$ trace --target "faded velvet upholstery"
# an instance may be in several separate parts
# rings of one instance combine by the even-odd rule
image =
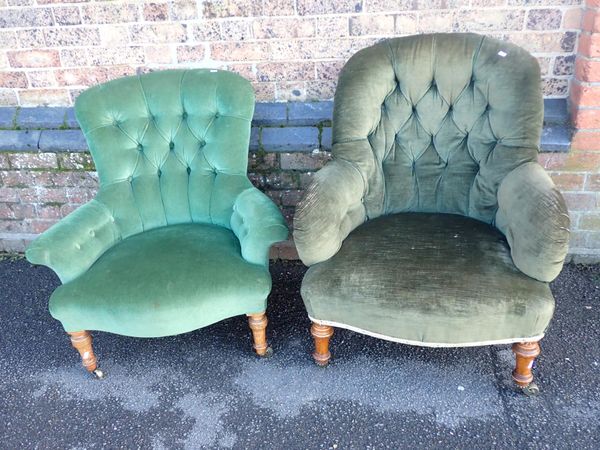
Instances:
[[[383,216],[367,222],[350,234],[337,254],[327,261],[314,265],[307,274],[302,287],[302,294],[310,317],[348,325],[355,328],[414,343],[468,344],[474,342],[534,337],[542,335],[553,314],[554,300],[547,283],[534,280],[521,272],[513,264],[505,238],[497,229],[480,221],[454,214],[404,213]]]
[[[450,344],[513,339],[543,334],[552,316],[553,297],[544,283],[556,278],[562,267],[568,247],[569,220],[564,201],[547,174],[536,162],[543,115],[539,68],[536,60],[524,50],[512,44],[473,34],[432,34],[385,40],[354,55],[342,70],[335,96],[332,161],[318,172],[297,209],[294,225],[294,237],[299,255],[310,268],[303,283],[303,297],[313,319],[347,324],[376,334],[428,344]],[[482,240],[474,246],[447,246],[444,228],[464,228],[462,235]],[[434,254],[425,259],[425,248],[413,259],[405,249],[410,241],[421,242]],[[428,228],[419,229],[407,216],[411,213],[436,213],[427,217]],[[469,263],[469,251],[488,264],[498,267],[478,267]],[[431,305],[445,304],[446,320],[438,319]],[[505,235],[508,244],[499,245],[495,227]],[[363,222],[381,217],[390,217],[375,226]],[[485,228],[471,234],[475,219]],[[460,280],[450,298],[442,294]],[[421,288],[409,288],[419,273]],[[469,217],[474,220],[457,222],[454,215]],[[503,313],[507,316],[495,329],[489,325],[498,322]],[[487,295],[496,295],[497,308]],[[523,307],[529,296],[532,304]],[[403,326],[412,317],[411,327]],[[388,286],[384,280],[397,280]],[[481,247],[493,249],[482,253]]]
[[[76,101],[76,115],[87,140],[98,171],[100,189],[95,199],[78,209],[40,236],[27,250],[27,260],[53,268],[64,284],[51,297],[51,313],[70,331],[95,329],[137,336],[159,336],[189,331],[233,315],[263,311],[270,288],[268,257],[270,245],[287,237],[287,229],[278,208],[263,194],[252,186],[246,175],[250,124],[254,107],[254,95],[250,83],[233,73],[214,70],[170,70],[119,79],[88,89]]]

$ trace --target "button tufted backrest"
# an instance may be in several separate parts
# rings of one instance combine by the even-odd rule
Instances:
[[[199,70],[169,70],[122,78],[88,89],[79,96],[75,104],[77,118],[85,135],[99,175],[100,189],[97,198],[108,207],[123,236],[166,225],[190,222],[214,223],[228,227],[234,200],[241,187],[249,185],[246,173],[250,123],[254,108],[254,95],[250,82],[231,72],[203,69]]]
[[[386,40],[359,52],[350,59],[342,71],[335,96],[333,131],[333,156],[353,163],[365,180],[365,208],[370,218],[385,214],[407,211],[458,213],[491,223],[497,209],[497,189],[505,175],[519,165],[536,160],[542,124],[543,110],[539,67],[534,57],[515,45],[474,34],[430,34]]]

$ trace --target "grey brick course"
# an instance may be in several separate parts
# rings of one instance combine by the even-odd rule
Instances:
[[[81,130],[42,130],[39,142],[39,150],[44,151],[87,151],[88,147],[84,136]]]
[[[268,125],[266,126],[285,125],[287,118],[287,107],[285,103],[256,103],[254,115],[252,122],[254,126]]]
[[[293,125],[317,125],[324,122],[329,122],[332,120],[333,108],[333,101],[324,101],[322,102],[292,102],[288,104],[288,124]]]
[[[0,151],[6,150],[23,151],[38,151],[38,144],[41,132],[38,130],[0,130]]]
[[[33,108],[19,108],[17,115],[16,124],[20,129],[37,128],[45,128],[52,129],[59,128],[65,125],[65,117],[67,112],[67,108],[61,107],[37,107]]]
[[[271,128],[263,128],[262,132],[261,141],[262,146],[265,151],[308,151],[313,150],[319,147],[318,134],[318,129],[315,127],[286,127],[282,128],[275,127]]]
[[[14,127],[14,121],[16,113],[17,108],[13,107],[0,107],[0,128],[9,129]]]

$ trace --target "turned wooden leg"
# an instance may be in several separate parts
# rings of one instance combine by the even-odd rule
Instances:
[[[79,331],[75,332],[68,332],[72,345],[80,354],[84,368],[88,371],[92,373],[97,370],[97,361],[92,348],[92,335],[87,331]]]
[[[266,330],[268,321],[266,313],[259,313],[257,314],[248,314],[248,318],[249,326],[252,332],[253,342],[253,348],[259,356],[268,356],[272,353],[267,344],[266,335]]]
[[[541,352],[540,347],[538,342],[523,342],[519,343],[514,343],[512,349],[516,356],[516,365],[514,370],[512,373],[512,378],[520,387],[525,388],[532,386],[532,390],[537,391],[532,393],[536,394],[538,390],[536,385],[532,384],[533,379],[532,368],[535,359]]]
[[[330,339],[333,334],[333,327],[325,325],[320,325],[314,322],[311,327],[311,335],[313,336],[315,344],[315,350],[313,354],[313,357],[317,365],[322,366],[326,366],[329,362],[331,355],[329,351],[329,343]]]

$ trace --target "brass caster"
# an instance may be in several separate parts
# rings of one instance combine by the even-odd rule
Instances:
[[[528,397],[534,397],[540,394],[540,390],[536,383],[533,382],[528,385],[523,387],[521,387],[522,392]]]
[[[271,358],[273,355],[273,350],[271,346],[268,346],[264,354],[262,355],[258,355],[262,358]]]
[[[96,370],[92,371],[92,374],[95,379],[100,380],[104,379],[106,376],[106,374],[100,369],[94,369]]]

